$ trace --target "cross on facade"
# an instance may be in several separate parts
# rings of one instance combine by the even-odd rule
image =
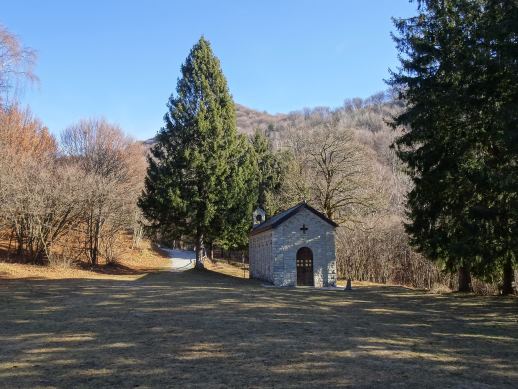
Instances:
[[[303,226],[299,229],[305,234],[308,229],[305,225],[304,223]]]

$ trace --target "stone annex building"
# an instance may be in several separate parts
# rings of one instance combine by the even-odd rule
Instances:
[[[249,253],[249,260],[250,278],[258,279],[270,282],[276,286],[288,286],[303,285],[321,287],[336,286],[335,228],[337,224],[310,206],[305,201],[266,220],[264,211],[259,209],[254,212],[254,226],[250,234]]]

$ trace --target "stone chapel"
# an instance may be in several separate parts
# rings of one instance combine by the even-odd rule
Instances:
[[[337,224],[306,203],[303,202],[266,220],[264,211],[259,209],[254,212],[254,226],[250,233],[249,246],[249,260],[250,278],[258,279],[269,282],[277,286],[312,286],[319,287],[336,286],[335,228]]]

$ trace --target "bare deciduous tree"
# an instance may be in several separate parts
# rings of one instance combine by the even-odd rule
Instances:
[[[120,128],[107,122],[103,119],[91,119],[82,121],[64,131],[61,136],[62,150],[65,157],[68,161],[76,164],[85,175],[85,180],[88,184],[85,193],[85,205],[86,213],[84,222],[85,250],[92,264],[97,266],[100,253],[109,261],[115,260],[115,245],[118,234],[134,224],[136,208],[136,200],[141,189],[145,169],[143,150],[132,140],[124,135]]]
[[[346,224],[360,221],[363,216],[374,212],[383,206],[384,193],[379,178],[379,173],[373,161],[371,151],[361,144],[350,129],[342,127],[340,121],[336,118],[331,118],[317,124],[308,126],[301,130],[292,131],[289,143],[295,159],[295,163],[291,165],[292,173],[286,183],[286,189],[299,199],[304,198],[310,201],[330,218],[341,224]]]
[[[0,107],[0,153],[2,157],[0,161],[0,176],[2,203],[0,214],[4,230],[10,231],[9,242],[10,246],[14,238],[17,243],[17,252],[21,255],[26,248],[31,257],[35,260],[41,257],[42,250],[41,241],[38,236],[41,225],[37,223],[42,211],[46,211],[45,202],[47,192],[44,188],[44,183],[50,181],[49,176],[57,148],[53,138],[38,120],[34,119],[28,110],[21,110],[16,106]]]
[[[4,26],[0,25],[0,105],[5,105],[5,102],[9,100],[9,92],[16,96],[16,93],[22,85],[24,81],[36,81],[37,78],[33,71],[36,59],[36,54],[33,49],[23,46],[17,37],[8,31]]]

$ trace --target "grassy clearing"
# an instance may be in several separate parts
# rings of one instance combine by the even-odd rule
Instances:
[[[0,387],[178,387],[195,386],[218,387],[244,387],[350,386],[359,387],[518,387],[518,299],[451,295],[432,295],[396,287],[358,287],[353,292],[265,288],[258,283],[207,271],[201,272],[193,270],[182,273],[160,272],[146,275],[136,280],[3,280],[0,286]]]

